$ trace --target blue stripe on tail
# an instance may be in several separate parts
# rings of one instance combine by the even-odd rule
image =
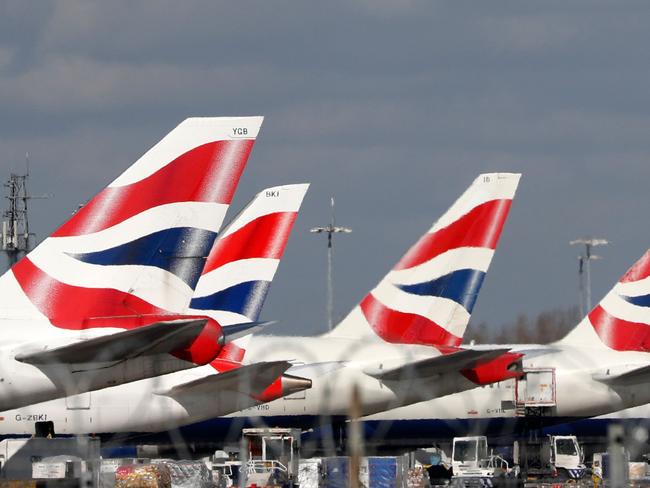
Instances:
[[[172,228],[162,230],[115,247],[101,251],[75,254],[69,253],[70,256],[85,263],[106,266],[137,265],[158,267],[175,275],[194,289],[199,279],[209,252],[217,238],[217,234],[203,229],[189,228]]]
[[[264,301],[268,293],[271,282],[259,280],[240,283],[210,295],[191,299],[190,308],[198,310],[219,310],[231,312],[243,315],[252,321],[258,321]]]
[[[406,292],[422,296],[433,296],[450,299],[460,304],[471,314],[485,276],[485,272],[473,269],[460,269],[427,282],[420,283],[409,285],[394,285]]]
[[[624,300],[634,305],[642,307],[650,307],[650,294],[646,295],[636,296],[621,296]]]

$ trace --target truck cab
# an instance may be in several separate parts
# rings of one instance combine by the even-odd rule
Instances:
[[[550,463],[558,470],[566,470],[569,479],[576,479],[583,476],[585,469],[584,463],[584,455],[576,437],[571,435],[565,436],[550,436],[551,450]]]
[[[509,473],[509,464],[501,457],[488,452],[487,438],[483,436],[474,436],[470,437],[458,437],[453,439],[452,458],[452,473],[451,486],[459,488],[466,488],[478,486],[494,486],[497,481],[505,479]]]
[[[454,475],[460,474],[466,471],[479,468],[480,461],[488,458],[487,443],[487,438],[484,436],[473,436],[469,437],[456,437],[453,439],[452,460],[452,470]]]
[[[550,435],[538,441],[529,441],[522,444],[517,462],[521,467],[521,471],[530,479],[540,479],[557,478],[577,480],[583,477],[586,473],[583,453],[575,435],[562,435],[554,436]]]

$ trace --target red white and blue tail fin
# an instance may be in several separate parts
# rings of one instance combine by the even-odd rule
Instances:
[[[55,232],[0,279],[0,295],[10,316],[45,318],[58,327],[66,329],[88,328],[87,319],[96,317],[135,316],[186,312],[207,256],[214,243],[252,149],[263,119],[259,117],[187,118],[107,187],[86,204]]]
[[[227,330],[229,325],[258,321],[264,303],[283,254],[309,184],[294,184],[268,188],[257,194],[251,201],[224,229],[211,251],[191,302],[190,314],[208,316],[214,319]],[[227,344],[219,358],[239,362],[243,360],[250,335]]]
[[[223,325],[258,321],[266,297],[284,251],[291,231],[304,197],[308,189],[309,184],[295,184],[268,188],[262,191],[234,218],[222,232],[210,253],[193,297],[189,313],[210,316]]]
[[[590,313],[559,343],[584,347],[604,347],[619,351],[635,351],[650,352],[650,250],[648,250],[625,274]]]
[[[377,337],[392,343],[421,344],[437,346],[458,346],[461,342],[482,283],[490,264],[520,179],[520,174],[494,173],[480,175],[442,217],[416,243],[384,278],[350,313],[328,336],[352,338]]]

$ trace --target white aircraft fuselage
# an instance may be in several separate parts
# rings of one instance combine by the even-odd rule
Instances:
[[[210,365],[138,381],[64,399],[50,401],[3,413],[4,420],[0,421],[0,435],[33,433],[33,419],[54,421],[56,433],[66,434],[85,433],[142,432],[154,432],[230,414],[237,416],[259,415],[268,416],[348,416],[351,393],[355,384],[360,390],[363,414],[368,415],[426,398],[439,397],[477,386],[458,372],[442,375],[434,380],[406,378],[399,382],[391,382],[391,386],[363,372],[404,365],[413,361],[440,356],[440,352],[433,347],[412,345],[397,345],[376,341],[361,342],[335,338],[308,338],[259,336],[251,340],[247,352],[257,362],[292,358],[297,365],[319,363],[328,371],[314,378],[312,388],[298,394],[264,404],[245,394],[238,394],[216,388],[207,392],[203,389],[195,394],[186,391],[181,395],[164,394],[175,386],[217,373]]]
[[[75,393],[106,388],[120,383],[138,380],[146,376],[153,376],[193,368],[195,364],[176,358],[169,354],[156,354],[117,362],[97,360],[87,364],[82,363],[70,365],[58,363],[35,365],[16,360],[16,356],[22,353],[42,350],[45,346],[50,349],[124,331],[120,329],[108,328],[74,331],[53,328],[47,320],[22,320],[0,319],[0,329],[7,331],[0,353],[0,409],[4,410],[41,402],[58,397],[64,397],[66,392]],[[35,332],[32,343],[12,337],[11,331],[20,331],[23,326]]]
[[[437,421],[504,419],[517,419],[525,384],[522,380],[509,380],[478,388],[459,374],[436,381],[412,381],[406,378],[399,389],[394,390],[363,372],[439,354],[435,349],[423,346],[400,346],[370,341],[364,343],[328,338],[260,337],[253,338],[249,346],[250,355],[261,361],[286,358],[289,351],[297,363],[332,362],[347,360],[345,365],[316,378],[312,389],[264,404],[243,395],[214,391],[210,394],[190,395],[175,398],[161,393],[173,386],[214,372],[210,365],[93,392],[75,397],[47,402],[3,413],[0,423],[0,435],[32,435],[34,421],[53,421],[57,433],[64,434],[134,432],[156,432],[212,419],[225,414],[233,421],[243,417],[262,417],[277,425],[294,420],[315,423],[323,416],[347,416],[353,385],[359,386],[365,420],[374,421],[429,423]],[[636,352],[605,352],[601,349],[554,346],[512,346],[513,350],[525,354],[521,367],[531,376],[540,371],[548,373],[550,394],[532,400],[547,401],[547,415],[554,418],[576,418],[600,415],[650,402],[650,391],[632,385],[614,386],[593,377],[648,364],[648,354]],[[417,402],[423,394],[436,399]],[[537,385],[536,394],[545,389]],[[239,406],[243,410],[232,413]]]

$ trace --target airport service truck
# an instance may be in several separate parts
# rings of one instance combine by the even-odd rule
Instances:
[[[463,487],[472,486],[516,486],[516,479],[520,482],[535,480],[540,482],[552,481],[579,480],[587,474],[582,451],[575,436],[548,436],[542,439],[523,442],[516,441],[513,446],[512,465],[503,457],[489,450],[486,436],[454,437],[452,455],[452,484]]]
[[[282,428],[248,428],[242,430],[242,440],[246,461],[242,465],[243,474],[246,478],[245,486],[250,486],[254,484],[258,486],[265,486],[269,485],[287,487],[297,486],[300,457],[300,449],[301,433],[300,429]]]
[[[587,469],[584,463],[584,455],[576,437],[572,435],[550,435],[537,440],[529,440],[521,443],[517,442],[514,452],[515,461],[525,479],[533,480],[575,480],[582,479],[587,473]]]

